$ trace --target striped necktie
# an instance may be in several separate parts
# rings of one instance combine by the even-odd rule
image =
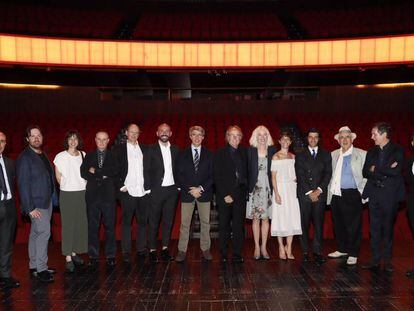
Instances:
[[[194,165],[195,171],[197,174],[198,170],[200,158],[199,157],[198,149],[195,148],[194,151],[195,152],[194,157]]]

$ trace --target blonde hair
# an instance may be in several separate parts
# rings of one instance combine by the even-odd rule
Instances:
[[[260,125],[254,129],[250,138],[249,141],[250,146],[255,147],[257,148],[258,144],[257,143],[257,135],[260,130],[264,130],[268,137],[267,143],[267,147],[270,146],[274,145],[274,143],[270,133],[268,129],[263,125]]]
[[[205,136],[205,131],[203,127],[196,125],[195,126],[191,126],[189,129],[189,135],[191,135],[193,131],[197,131],[200,132],[202,136]]]

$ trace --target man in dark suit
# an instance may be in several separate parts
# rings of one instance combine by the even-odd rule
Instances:
[[[213,157],[211,152],[202,146],[202,142],[205,136],[205,130],[200,126],[192,126],[189,130],[189,136],[191,140],[191,146],[180,153],[177,162],[177,184],[181,191],[181,218],[180,235],[178,245],[178,253],[176,257],[176,262],[182,262],[185,260],[189,236],[189,231],[195,204],[197,203],[197,207],[201,226],[200,235],[200,246],[203,258],[208,261],[212,260],[210,249],[211,242],[210,239],[210,208],[213,192]]]
[[[105,249],[106,262],[108,266],[115,266],[116,246],[115,228],[116,212],[116,204],[115,183],[118,173],[118,167],[115,157],[111,151],[107,149],[109,142],[109,136],[105,131],[96,132],[95,140],[97,149],[87,154],[81,166],[81,175],[87,182],[85,198],[86,199],[88,220],[88,252],[90,259],[89,266],[94,267],[97,265],[99,257],[99,232],[101,216],[105,229],[106,246]]]
[[[322,246],[324,217],[327,198],[327,188],[331,178],[332,173],[331,154],[318,146],[320,138],[320,134],[317,129],[313,128],[307,132],[308,147],[302,152],[297,155],[295,163],[295,168],[297,179],[297,195],[300,207],[302,231],[301,242],[302,254],[302,258],[305,262],[310,260],[309,251],[309,232],[311,220],[314,228],[313,251],[313,256],[316,263],[323,264],[326,260],[322,254]]]
[[[0,132],[0,286],[4,288],[16,288],[20,286],[20,283],[11,276],[12,260],[13,244],[15,233],[17,218],[16,208],[13,195],[15,175],[15,170],[13,161],[3,155],[6,144],[6,135],[2,132]]]
[[[368,180],[363,193],[363,199],[369,199],[370,229],[372,256],[371,261],[361,266],[365,269],[378,270],[382,258],[384,262],[384,270],[391,274],[394,270],[391,261],[392,256],[393,230],[394,223],[397,212],[397,203],[403,199],[405,195],[404,183],[402,173],[404,153],[401,147],[391,142],[391,126],[384,122],[375,124],[372,129],[371,134],[376,146],[368,151],[363,170],[363,176]]]
[[[226,132],[226,140],[228,144],[224,148],[218,149],[214,157],[214,180],[216,187],[216,201],[218,206],[219,218],[219,240],[221,256],[221,262],[227,262],[228,244],[231,238],[231,232],[233,232],[233,240],[232,244],[233,258],[233,262],[242,263],[244,260],[242,256],[242,252],[244,236],[244,222],[246,211],[247,187],[248,187],[247,172],[247,156],[246,149],[239,145],[242,138],[242,130],[236,125],[229,127]]]
[[[175,171],[176,161],[179,151],[177,146],[170,144],[169,140],[172,135],[171,127],[165,123],[158,126],[157,132],[158,142],[148,148],[148,152],[144,160],[144,175],[145,189],[150,189],[149,220],[149,245],[150,251],[149,256],[151,262],[158,262],[157,249],[157,240],[160,222],[162,218],[162,246],[161,259],[165,261],[174,260],[170,254],[168,249],[175,213],[178,195],[178,190],[176,185],[174,173]]]
[[[31,226],[29,240],[29,260],[30,273],[34,276],[38,277],[41,282],[53,282],[54,278],[52,274],[56,272],[54,269],[48,268],[48,247],[51,230],[50,222],[54,203],[57,203],[57,196],[54,171],[50,162],[42,148],[43,142],[43,136],[39,126],[31,126],[26,129],[26,140],[29,144],[18,157],[16,166],[17,174],[17,180],[19,188],[21,208],[22,212],[30,216],[31,222]]]
[[[144,173],[143,162],[146,152],[146,146],[139,144],[138,139],[140,132],[139,126],[132,123],[128,125],[125,133],[127,138],[126,142],[116,145],[114,149],[118,164],[119,169],[119,173],[117,181],[117,187],[119,190],[119,196],[122,203],[122,237],[121,244],[124,263],[130,261],[131,245],[131,225],[135,215],[138,227],[136,239],[136,249],[138,257],[142,259],[145,258],[147,242],[147,192],[144,188]]]
[[[406,180],[408,186],[407,193],[407,211],[409,222],[410,222],[411,230],[414,230],[414,156],[411,157],[406,160],[405,170],[405,174]],[[411,278],[414,277],[414,269],[411,269],[406,272],[406,276]],[[414,134],[412,134],[410,140],[411,146],[414,147]]]

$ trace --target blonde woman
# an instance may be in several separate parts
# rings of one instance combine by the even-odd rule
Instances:
[[[269,228],[269,220],[271,217],[271,211],[272,203],[271,198],[272,194],[271,173],[270,169],[272,158],[276,151],[273,145],[273,141],[268,129],[264,126],[260,124],[253,132],[249,141],[251,147],[248,149],[249,189],[249,198],[246,210],[246,218],[252,219],[252,228],[255,244],[254,257],[257,261],[262,258],[268,260],[270,257],[267,251],[267,243]]]

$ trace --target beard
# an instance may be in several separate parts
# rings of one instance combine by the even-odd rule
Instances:
[[[159,139],[163,142],[165,143],[169,141],[169,136],[167,135],[163,135],[159,136]]]

